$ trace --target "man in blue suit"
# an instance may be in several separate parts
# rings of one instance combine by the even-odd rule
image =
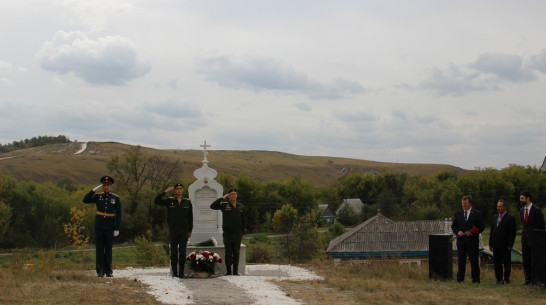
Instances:
[[[511,266],[511,251],[515,240],[516,232],[516,224],[515,217],[511,215],[507,212],[507,205],[502,198],[497,202],[497,208],[498,214],[492,217],[489,244],[489,248],[493,253],[495,276],[496,276],[497,284],[510,284]],[[504,266],[504,281],[503,278],[503,264]]]
[[[471,267],[472,283],[480,283],[479,250],[479,235],[484,229],[484,223],[482,214],[479,211],[472,208],[472,196],[467,195],[462,197],[462,210],[457,211],[454,216],[452,224],[452,231],[457,237],[458,267],[457,278],[457,282],[463,282],[465,276],[466,260],[467,254],[469,259]]]
[[[531,192],[525,191],[520,193],[520,203],[523,205],[520,211],[522,223],[522,233],[521,237],[523,265],[525,277],[525,281],[524,285],[536,285],[536,275],[533,271],[536,260],[534,251],[534,247],[536,247],[534,235],[535,235],[535,230],[545,230],[545,224],[544,217],[541,208],[532,203]]]

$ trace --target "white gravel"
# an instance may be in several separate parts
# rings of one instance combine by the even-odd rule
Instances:
[[[169,268],[131,268],[115,271],[115,276],[136,279],[148,285],[149,287],[148,293],[152,295],[159,301],[166,304],[191,304],[195,303],[206,304],[278,304],[289,305],[302,303],[288,296],[274,284],[274,281],[287,280],[297,281],[302,280],[322,280],[322,277],[318,276],[312,272],[302,268],[289,265],[247,265],[245,275],[239,276],[223,276],[206,279],[199,279],[193,278],[179,279],[169,276]]]

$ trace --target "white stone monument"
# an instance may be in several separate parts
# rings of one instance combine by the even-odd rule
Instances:
[[[186,255],[197,250],[205,250],[215,252],[219,254],[224,259],[225,255],[225,251],[222,234],[222,212],[218,210],[213,210],[209,207],[213,201],[223,196],[223,187],[214,179],[217,175],[217,171],[208,167],[207,153],[207,148],[206,139],[203,145],[199,145],[203,148],[204,158],[202,167],[194,171],[194,176],[197,180],[189,186],[188,190],[190,199],[193,205],[193,231],[186,251]],[[239,264],[239,273],[244,274],[246,269],[246,246],[241,244]],[[193,245],[206,241],[212,237],[216,238],[217,246],[212,247],[194,246]],[[218,266],[221,274],[226,273],[226,268],[224,262]]]
[[[194,177],[198,179],[189,186],[188,190],[190,199],[193,205],[194,221],[194,225],[192,235],[189,242],[193,244],[202,242],[214,237],[217,241],[219,245],[223,245],[222,232],[222,215],[220,211],[210,209],[210,204],[215,200],[223,196],[223,187],[214,179],[217,175],[217,171],[208,167],[207,153],[206,149],[211,145],[207,145],[205,140],[204,145],[200,145],[203,149],[204,155],[203,166],[194,171]]]

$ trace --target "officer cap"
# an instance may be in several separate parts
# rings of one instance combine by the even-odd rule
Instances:
[[[234,188],[232,188],[227,192],[229,193],[233,192],[237,192],[238,191]]]
[[[184,187],[181,183],[177,183],[174,185],[174,188],[179,187],[185,188]]]
[[[112,184],[114,183],[114,179],[112,177],[108,176],[104,176],[100,178],[100,182],[103,184]]]

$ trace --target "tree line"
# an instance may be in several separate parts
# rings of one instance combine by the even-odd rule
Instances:
[[[451,218],[454,212],[461,208],[461,196],[472,195],[474,199],[473,207],[481,211],[488,223],[495,212],[498,199],[504,199],[509,205],[509,212],[515,215],[519,214],[519,193],[524,190],[531,191],[535,205],[543,206],[546,201],[546,174],[536,167],[512,165],[500,170],[488,168],[475,170],[462,175],[448,171],[442,171],[430,176],[411,176],[406,173],[397,172],[366,173],[355,171],[346,173],[329,186],[315,186],[299,176],[290,176],[278,181],[261,181],[242,174],[238,175],[220,174],[216,180],[226,189],[236,187],[239,199],[248,209],[246,215],[249,232],[277,231],[286,232],[296,228],[296,223],[319,224],[320,218],[319,205],[327,205],[335,212],[345,198],[360,198],[364,204],[362,216],[339,217],[350,226],[376,215],[378,211],[394,220],[430,220]],[[60,247],[69,243],[69,239],[63,230],[72,220],[74,209],[79,211],[85,235],[93,241],[95,206],[83,204],[82,199],[95,185],[79,185],[75,182],[64,179],[56,183],[39,183],[32,181],[20,181],[10,176],[0,175],[0,248],[33,247]],[[165,209],[152,203],[157,194],[176,182],[182,182],[186,188],[184,196],[188,197],[187,189],[194,180],[181,181],[181,172],[185,170],[180,162],[144,153],[138,145],[122,155],[113,156],[106,168],[115,179],[113,191],[122,198],[123,216],[120,241],[133,241],[135,237],[145,236],[151,232],[152,239],[163,240],[167,234]]]
[[[12,151],[34,147],[42,146],[52,144],[66,143],[71,142],[69,138],[63,135],[57,136],[40,136],[18,141],[14,141],[11,143],[0,145],[0,153],[10,152]]]

